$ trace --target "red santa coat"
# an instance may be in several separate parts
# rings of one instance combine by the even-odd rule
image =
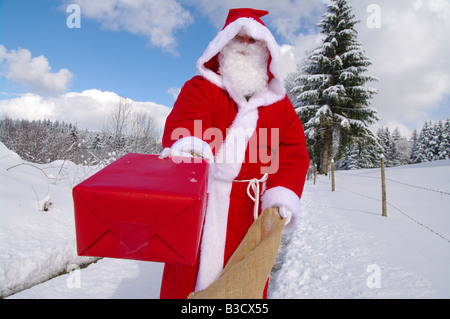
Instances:
[[[300,208],[300,199],[309,162],[302,125],[286,94],[278,67],[278,47],[272,35],[259,18],[268,12],[249,9],[230,10],[225,27],[211,43],[197,63],[200,74],[189,81],[183,87],[167,120],[163,137],[163,146],[172,150],[199,154],[210,160],[211,171],[208,192],[208,201],[198,263],[191,267],[184,266],[166,265],[161,288],[161,298],[186,298],[189,292],[203,290],[215,281],[253,222],[255,203],[247,193],[255,197],[254,191],[248,190],[249,181],[254,179],[254,184],[259,184],[262,190],[260,211],[273,206],[286,208],[290,221],[284,230],[288,231],[294,227]],[[270,52],[269,65],[269,82],[266,89],[253,95],[249,101],[235,93],[218,72],[217,54],[242,28],[255,39],[265,41]]]

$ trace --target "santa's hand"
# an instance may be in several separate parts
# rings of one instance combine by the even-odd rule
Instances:
[[[161,159],[169,158],[174,157],[193,157],[193,155],[185,152],[181,152],[170,148],[164,148],[158,158]]]
[[[279,212],[280,216],[282,219],[286,219],[285,226],[289,224],[291,221],[293,214],[291,210],[285,206],[280,206],[279,208]]]

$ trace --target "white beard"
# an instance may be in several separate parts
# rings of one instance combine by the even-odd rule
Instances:
[[[261,41],[251,44],[240,43],[238,40],[233,39],[220,51],[219,60],[220,66],[219,71],[224,78],[231,86],[232,91],[239,96],[248,98],[254,94],[266,88],[268,83],[268,75],[267,66],[269,54],[265,43]]]

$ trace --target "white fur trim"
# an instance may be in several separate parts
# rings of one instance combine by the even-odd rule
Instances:
[[[194,153],[205,159],[208,159],[212,164],[214,161],[214,157],[213,153],[209,144],[202,140],[196,137],[192,136],[188,136],[182,138],[178,140],[172,145],[171,149],[177,151],[187,153]]]
[[[226,138],[224,142],[216,154],[215,161],[215,170],[214,179],[210,189],[207,206],[201,246],[200,263],[196,287],[196,292],[205,289],[218,278],[223,268],[229,205],[230,203],[230,195],[234,180],[238,175],[245,157],[246,149],[250,138],[256,129],[258,117],[258,109],[240,109],[234,121],[228,130]]]
[[[187,157],[191,158],[193,157],[192,154],[187,153],[174,150],[173,150],[170,148],[164,148],[160,155],[159,154],[159,159],[162,159],[174,157]]]
[[[223,268],[228,213],[230,201],[229,200],[232,186],[232,182],[228,182],[214,179],[211,186],[207,204],[207,210],[204,225],[201,245],[200,262],[195,291],[199,291],[205,289],[218,278]]]
[[[227,135],[224,142],[217,152],[215,157],[216,167],[216,178],[228,181],[233,181],[238,175],[241,169],[242,164],[245,158],[246,149],[250,138],[253,134],[255,132],[258,118],[258,109],[240,109],[237,114],[231,126],[227,130]]]
[[[210,43],[204,53],[197,61],[197,69],[202,76],[219,87],[228,91],[233,100],[240,106],[248,104],[245,98],[236,96],[228,89],[228,85],[223,82],[222,76],[206,68],[204,64],[210,60],[218,54],[226,44],[238,34],[241,29],[244,29],[246,33],[255,39],[265,41],[269,50],[272,60],[269,69],[274,77],[269,84],[267,89],[252,97],[248,102],[257,107],[270,105],[281,100],[285,97],[286,91],[284,87],[284,83],[279,68],[279,47],[269,29],[257,21],[251,18],[239,18],[228,25],[224,30],[220,31],[216,37]]]
[[[273,188],[267,189],[264,193],[261,199],[261,209],[263,210],[270,207],[279,207],[283,206],[288,209],[283,211],[293,216],[287,216],[289,223],[285,225],[283,232],[286,233],[292,231],[296,224],[300,213],[300,199],[294,192],[287,188],[280,186],[278,186]]]

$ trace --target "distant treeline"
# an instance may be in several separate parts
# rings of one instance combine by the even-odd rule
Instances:
[[[344,169],[342,170],[379,167],[380,163],[380,152],[384,154],[385,160],[387,166],[394,166],[450,159],[450,117],[444,121],[439,121],[434,123],[430,121],[425,122],[421,130],[414,130],[411,137],[409,139],[401,135],[398,129],[394,129],[392,132],[387,128],[382,127],[377,132],[378,146],[361,148],[358,144],[352,145],[347,153],[336,164],[337,169]]]
[[[120,102],[110,115],[101,131],[79,130],[76,125],[59,121],[41,120],[34,121],[13,119],[5,115],[0,120],[0,141],[16,153],[25,161],[36,163],[48,163],[58,160],[69,160],[77,164],[92,165],[107,165],[119,157],[127,153],[159,154],[162,149],[160,138],[160,131],[155,124],[154,120],[147,114],[133,113],[132,106],[124,100]]]

